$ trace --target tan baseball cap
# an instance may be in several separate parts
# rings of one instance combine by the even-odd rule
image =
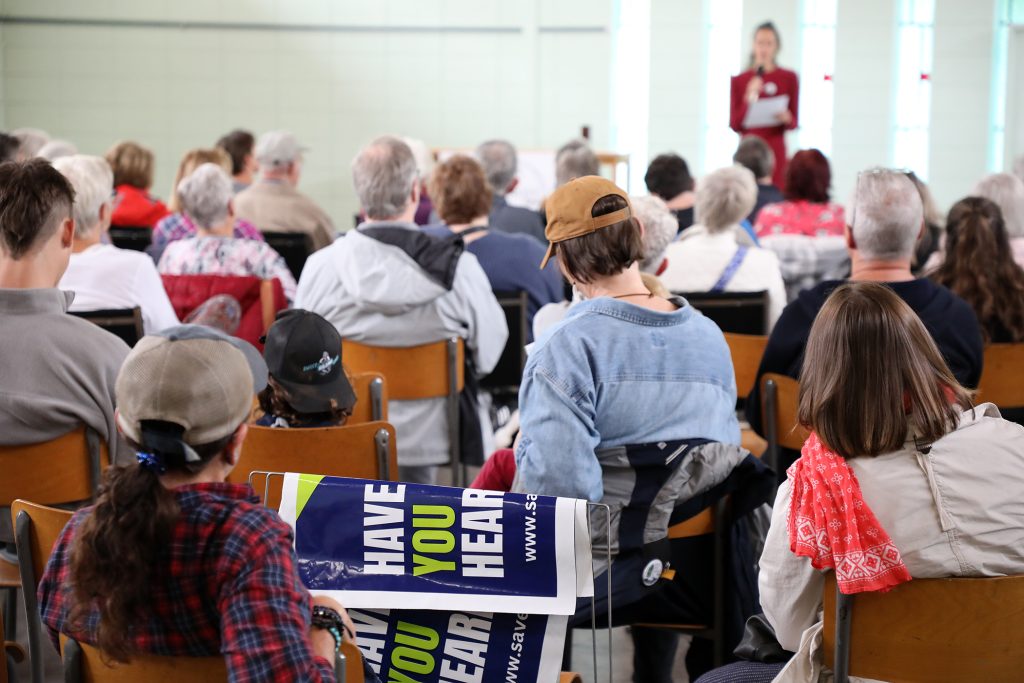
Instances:
[[[254,393],[266,387],[267,369],[262,357],[252,345],[212,328],[199,325],[180,325],[142,338],[127,356],[116,381],[115,390],[118,412],[118,424],[128,438],[138,444],[143,444],[142,422],[149,420],[165,421],[185,428],[180,440],[191,446],[208,444],[228,436],[247,419],[252,407]]]
[[[585,176],[572,180],[559,188],[544,202],[548,222],[545,231],[549,246],[540,267],[544,268],[554,252],[554,244],[588,234],[630,218],[633,214],[628,195],[611,181],[599,176]],[[597,201],[609,195],[621,196],[628,205],[624,208],[602,216],[592,217],[592,208]]]

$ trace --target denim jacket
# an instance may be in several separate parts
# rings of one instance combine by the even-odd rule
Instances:
[[[595,454],[596,449],[651,442],[700,438],[739,445],[740,433],[735,413],[736,387],[729,351],[719,327],[678,297],[672,300],[680,309],[670,313],[658,312],[602,296],[571,307],[564,320],[549,329],[534,345],[525,368],[520,394],[522,439],[516,451],[517,475],[516,490],[599,501],[604,493],[601,467]]]

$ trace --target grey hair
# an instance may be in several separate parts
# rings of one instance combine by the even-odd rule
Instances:
[[[872,168],[858,174],[848,214],[848,220],[857,249],[866,259],[886,261],[906,260],[911,258],[924,220],[923,206],[920,194],[912,181],[904,172],[878,168]]]
[[[1007,173],[996,173],[984,177],[974,188],[972,195],[983,197],[995,203],[1001,210],[1009,238],[1024,237],[1024,181],[1014,175]]]
[[[384,136],[374,140],[360,151],[352,163],[353,183],[362,208],[370,219],[378,220],[392,218],[403,213],[409,205],[413,188],[418,178],[418,168],[412,152],[406,143],[396,137]]]
[[[74,189],[73,217],[75,222],[75,234],[79,239],[89,236],[97,226],[100,220],[100,208],[110,200],[113,192],[113,171],[106,160],[98,156],[82,155],[62,156],[51,163],[55,169],[65,176]]]
[[[51,139],[47,132],[40,129],[30,128],[18,128],[9,133],[19,141],[19,155],[24,159],[28,159],[36,157],[43,146]]]
[[[735,165],[713,171],[700,180],[696,189],[694,210],[695,220],[710,232],[719,232],[737,224],[748,215],[756,204],[758,190],[754,174],[745,167]]]
[[[654,273],[662,263],[667,246],[675,239],[679,228],[678,220],[668,207],[665,201],[654,195],[634,196],[630,199],[635,215],[643,225],[644,231],[643,237],[644,257],[640,264],[640,271]]]
[[[733,158],[734,162],[750,170],[757,180],[771,177],[773,173],[775,164],[775,157],[773,152],[766,142],[760,137],[749,135],[741,140]]]
[[[38,151],[37,156],[51,161],[64,157],[68,157],[78,154],[78,150],[74,144],[68,141],[56,139],[48,142]]]
[[[561,186],[576,178],[595,175],[599,175],[600,167],[598,158],[585,141],[577,139],[569,142],[559,148],[556,154],[556,185]]]
[[[495,195],[503,196],[517,174],[517,155],[515,147],[506,140],[489,140],[479,145],[476,150],[476,156],[484,171],[487,181]]]
[[[230,202],[233,196],[233,188],[231,178],[220,165],[212,163],[203,163],[179,183],[177,188],[182,208],[199,228],[210,229],[222,223],[228,215]]]

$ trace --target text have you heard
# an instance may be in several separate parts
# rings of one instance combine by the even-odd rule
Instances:
[[[468,489],[462,492],[459,542],[456,554],[455,510],[449,505],[415,504],[411,506],[412,522],[411,543],[412,575],[419,576],[440,572],[459,572],[462,576],[500,578],[504,577],[502,519],[503,493]],[[369,574],[407,575],[405,484],[367,484],[364,489],[364,573]]]

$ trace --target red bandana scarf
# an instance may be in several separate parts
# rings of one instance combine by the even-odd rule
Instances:
[[[791,505],[789,510],[788,525],[791,551],[798,556],[810,557],[813,568],[820,569],[830,568],[835,571],[839,589],[845,594],[874,591],[884,592],[911,579],[900,553],[863,499],[858,481],[844,458],[826,448],[813,432],[805,442],[800,457],[787,471],[791,487]]]

